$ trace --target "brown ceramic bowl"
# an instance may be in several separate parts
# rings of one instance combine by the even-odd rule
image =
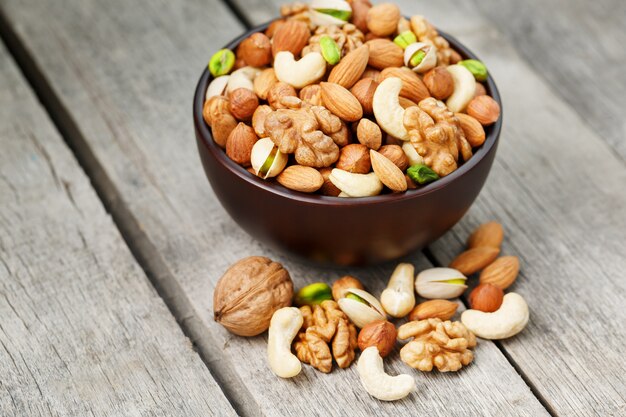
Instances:
[[[203,120],[202,111],[206,89],[212,77],[206,68],[198,82],[193,105],[193,115],[198,149],[206,175],[214,191],[224,208],[243,229],[260,241],[272,247],[298,254],[317,261],[348,265],[374,263],[395,259],[415,250],[421,249],[441,236],[463,217],[479,193],[486,179],[495,156],[503,117],[486,129],[486,142],[475,150],[473,157],[450,175],[420,188],[402,193],[360,198],[344,198],[305,194],[287,189],[275,182],[269,182],[255,176],[228,158],[223,150],[213,141],[210,129]],[[451,36],[441,33],[464,58],[478,58]],[[238,44],[252,33],[265,30],[267,24],[250,30],[224,47],[234,50]],[[489,77],[486,83],[487,92],[503,107],[494,81]]]

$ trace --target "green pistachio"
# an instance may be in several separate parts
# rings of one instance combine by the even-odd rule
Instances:
[[[414,181],[422,185],[423,185],[436,180],[439,179],[439,175],[429,167],[421,164],[411,166],[407,170],[407,175]]]
[[[480,61],[472,59],[468,59],[459,62],[458,64],[463,66],[467,68],[474,76],[477,81],[485,81],[488,74],[486,66]]]
[[[258,176],[265,177],[269,171],[274,161],[277,154],[278,148],[274,147],[263,164],[259,170]]]
[[[348,21],[350,19],[351,15],[351,11],[338,10],[334,9],[316,9],[314,10],[320,13],[329,15],[336,18],[344,21]]]
[[[214,77],[216,77],[228,74],[233,67],[235,62],[235,55],[231,50],[227,49],[222,49],[215,53],[211,58],[208,66],[211,73]]]
[[[353,293],[347,293],[345,297],[346,298],[354,300],[364,304],[369,305],[369,304],[366,300],[359,296]]]
[[[419,50],[412,56],[409,62],[410,62],[411,66],[415,67],[419,65],[425,57],[426,56],[426,52],[422,50]]]
[[[436,281],[439,282],[451,284],[458,285],[465,285],[465,279],[460,278],[458,279],[453,279],[441,281]]]
[[[328,35],[323,35],[319,42],[320,46],[320,50],[322,55],[327,62],[332,65],[336,64],[340,61],[341,57],[341,52],[336,42]]]
[[[418,41],[415,35],[412,31],[404,31],[395,37],[393,42],[395,43],[403,49],[406,49],[407,46]]]
[[[295,297],[295,304],[298,306],[319,304],[323,301],[328,300],[332,300],[332,290],[330,286],[324,283],[315,283],[306,286],[301,289],[298,292]]]

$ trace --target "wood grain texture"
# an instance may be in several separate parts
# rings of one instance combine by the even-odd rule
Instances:
[[[384,403],[372,399],[361,387],[354,367],[325,376],[308,367],[294,380],[280,380],[271,374],[265,360],[265,336],[245,339],[230,335],[211,319],[211,295],[215,283],[230,264],[244,256],[266,255],[285,263],[298,286],[317,280],[331,281],[345,272],[351,272],[363,279],[376,294],[381,291],[394,265],[354,271],[320,268],[268,250],[241,231],[222,209],[210,190],[197,157],[193,136],[190,108],[194,86],[200,71],[213,51],[240,32],[241,28],[223,12],[218,3],[190,2],[168,2],[157,7],[147,1],[129,3],[122,0],[106,4],[93,0],[77,3],[74,8],[64,10],[37,2],[5,4],[4,9],[28,48],[79,127],[81,135],[98,158],[115,187],[121,201],[133,214],[126,222],[136,222],[149,243],[141,247],[149,253],[145,260],[161,285],[181,288],[183,293],[177,303],[189,305],[189,315],[179,319],[192,323],[195,338],[212,370],[245,415],[409,415],[424,414],[444,416],[548,415],[495,345],[489,342],[481,343],[476,353],[476,363],[457,374],[425,374],[413,371],[400,363],[396,355],[389,367],[391,372],[410,372],[416,376],[419,392],[402,402]],[[410,259],[420,270],[430,265],[419,253]]]
[[[235,415],[227,400],[130,253],[83,173],[26,84],[5,49],[0,45],[0,214],[0,416],[102,416]]]

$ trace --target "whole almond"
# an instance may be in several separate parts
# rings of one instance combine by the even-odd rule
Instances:
[[[403,84],[402,88],[400,92],[400,96],[405,97],[414,102],[417,103],[426,98],[430,97],[430,93],[428,89],[419,77],[415,72],[406,67],[402,67],[400,68],[386,68],[381,73],[381,80],[391,77],[396,77],[401,79]]]
[[[401,146],[397,145],[386,145],[382,147],[377,151],[380,153],[391,161],[403,172],[407,169],[409,165],[409,161]]]
[[[356,121],[362,118],[363,112],[361,105],[354,95],[348,90],[341,85],[329,82],[323,82],[319,85],[321,86],[322,101],[325,107],[341,119],[347,121]]]
[[[276,178],[279,183],[285,187],[292,190],[308,193],[316,192],[323,185],[324,180],[320,172],[313,168],[300,165],[291,165],[281,172]]]
[[[367,27],[372,33],[378,36],[383,36],[383,37],[391,35],[396,31],[401,15],[400,10],[397,5],[390,3],[382,3],[369,9],[367,16]]]
[[[341,148],[340,155],[335,167],[352,173],[365,174],[369,173],[371,169],[371,164],[369,150],[366,146],[359,143],[360,144],[350,144]]]
[[[485,132],[483,126],[473,117],[463,113],[455,113],[455,116],[458,118],[460,126],[467,140],[472,147],[477,147],[483,144],[485,140]]]
[[[450,263],[449,267],[455,269],[467,276],[475,273],[484,268],[493,262],[499,254],[500,250],[499,248],[487,247],[478,247],[476,248],[470,249],[462,253],[458,256]]]
[[[451,74],[443,66],[439,66],[428,71],[423,77],[423,81],[432,96],[439,100],[443,100],[449,97],[454,92],[454,82]]]
[[[331,71],[328,78],[328,82],[334,83],[342,86],[346,88],[351,88],[361,77],[367,65],[369,58],[369,47],[366,45],[362,45],[349,53],[340,60],[340,61]]]
[[[308,103],[314,106],[322,106],[321,88],[319,84],[312,84],[307,86],[306,86],[300,90],[299,95],[300,99],[304,102]]]
[[[471,292],[468,298],[472,309],[490,313],[497,311],[501,306],[503,301],[504,293],[502,289],[490,284],[480,284]]]
[[[457,310],[458,304],[449,300],[439,299],[434,299],[419,304],[410,312],[408,317],[409,321],[413,321],[422,320],[430,318],[438,318],[444,321],[449,320],[453,317]]]
[[[387,39],[374,39],[366,43],[369,47],[369,58],[368,65],[377,69],[382,70],[388,67],[400,67],[404,65],[403,58],[404,53],[401,47]]]
[[[352,14],[351,23],[355,25],[361,32],[366,33],[368,32],[367,23],[367,16],[369,10],[372,6],[369,1],[365,0],[355,0],[351,2]]]
[[[295,20],[288,20],[277,28],[272,39],[272,52],[275,57],[280,51],[288,51],[297,57],[308,42],[310,36],[310,32],[307,24],[301,21]]]
[[[252,149],[258,138],[257,137],[252,127],[249,126],[242,122],[240,122],[230,134],[226,142],[226,155],[235,162],[243,166],[250,166],[250,161]]]
[[[407,187],[406,179],[404,173],[390,160],[378,152],[370,149],[370,157],[373,170],[376,174],[382,183],[394,192],[401,192],[406,191]]]
[[[273,68],[267,68],[257,75],[254,80],[253,84],[253,88],[254,92],[259,98],[263,100],[267,100],[269,91],[278,81]]]
[[[504,238],[504,231],[500,223],[493,221],[480,225],[469,237],[467,243],[467,248],[486,247],[492,247],[499,248]]]
[[[399,96],[399,98],[398,98],[400,106],[404,109],[408,108],[409,107],[417,106],[418,104],[409,99],[405,97]]]
[[[323,168],[319,170],[319,171],[323,178],[324,182],[319,190],[322,195],[331,196],[338,196],[341,192],[341,190],[335,186],[329,178],[333,168],[327,167],[328,168]]]
[[[368,78],[360,80],[352,87],[350,91],[357,99],[361,105],[363,109],[363,113],[369,115],[373,114],[373,99],[374,93],[378,85],[378,83],[372,79]]]
[[[511,286],[515,281],[518,275],[520,267],[519,259],[515,256],[504,256],[497,259],[491,264],[486,267],[481,273],[479,279],[481,284],[492,284],[504,290]]]
[[[255,67],[262,67],[267,65],[271,62],[272,58],[271,43],[269,38],[265,34],[257,32],[242,41],[237,48],[237,58],[243,59],[246,64]]]
[[[357,135],[358,141],[362,144],[366,146],[370,149],[377,150],[381,147],[382,139],[382,133],[380,127],[375,123],[368,119],[363,118],[358,124],[357,129]]]
[[[483,84],[478,82],[477,81],[474,97],[475,97],[488,94],[487,93],[486,90]]]

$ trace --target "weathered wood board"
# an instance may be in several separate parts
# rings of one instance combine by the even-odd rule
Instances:
[[[0,47],[0,416],[103,416],[236,415],[227,400],[132,256],[90,184],[4,48]]]
[[[396,359],[389,367],[391,372],[414,372],[420,392],[399,403],[381,403],[370,398],[361,387],[354,367],[325,376],[305,366],[305,372],[293,381],[282,381],[273,376],[265,364],[265,337],[246,339],[234,337],[211,320],[211,297],[214,284],[229,264],[244,256],[264,254],[283,262],[291,272],[297,286],[316,280],[331,281],[347,271],[364,279],[374,293],[379,293],[391,272],[393,264],[365,270],[342,271],[317,267],[268,250],[241,231],[222,209],[208,186],[197,156],[192,132],[190,107],[194,86],[200,71],[213,51],[239,33],[242,28],[219,3],[171,2],[154,7],[150,2],[110,2],[105,5],[94,0],[81,2],[69,11],[36,2],[4,5],[4,10],[28,49],[41,68],[46,68],[46,77],[80,129],[79,135],[70,140],[93,151],[103,168],[102,172],[114,185],[116,195],[133,215],[121,220],[129,230],[138,230],[144,261],[161,286],[172,291],[172,302],[189,314],[178,318],[188,326],[213,372],[224,384],[224,390],[245,415],[319,414],[324,415],[411,415],[428,413],[441,416],[460,415],[547,415],[546,411],[497,347],[489,342],[481,343],[476,353],[476,363],[457,374],[424,374],[410,370]],[[430,266],[421,253],[409,258],[420,269]]]

